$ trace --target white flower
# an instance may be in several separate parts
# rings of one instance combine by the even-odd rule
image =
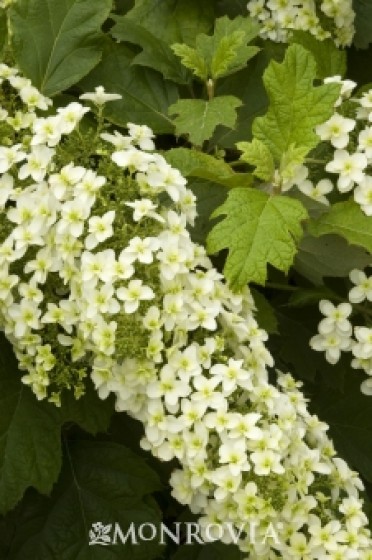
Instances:
[[[61,118],[58,116],[51,116],[53,117],[42,118],[36,119],[33,124],[33,131],[34,135],[31,141],[31,145],[35,145],[46,144],[50,147],[54,147],[60,142],[63,131],[63,127],[61,123]]]
[[[347,192],[352,189],[354,183],[360,183],[364,177],[364,170],[368,163],[365,155],[361,153],[350,154],[345,150],[336,150],[334,154],[334,159],[327,164],[325,168],[328,172],[339,174],[337,185],[340,192]]]
[[[333,146],[339,149],[345,148],[349,142],[349,134],[354,128],[356,124],[356,121],[352,119],[344,117],[336,112],[328,121],[316,127],[316,132],[322,141],[329,140]]]
[[[150,151],[155,149],[155,145],[152,139],[154,136],[153,132],[148,126],[144,125],[137,125],[132,123],[128,123],[128,128],[129,134],[135,144],[138,145],[141,150],[146,150]]]
[[[350,350],[351,345],[351,339],[347,336],[342,336],[334,332],[324,335],[320,334],[316,335],[310,339],[310,345],[314,350],[321,351],[325,351],[325,355],[326,359],[329,363],[333,364],[337,363],[340,358],[342,349],[344,351]]]
[[[138,279],[129,281],[128,287],[122,287],[118,288],[117,292],[117,296],[120,300],[124,301],[124,306],[125,312],[129,314],[134,312],[139,308],[140,301],[145,300],[149,300],[154,299],[155,295],[153,291],[150,287],[143,285],[142,280]]]
[[[94,92],[86,93],[80,95],[80,99],[93,101],[92,102],[97,105],[100,106],[107,102],[122,99],[122,97],[120,94],[106,93],[103,86],[97,86]]]
[[[16,144],[10,147],[0,146],[0,174],[7,172],[13,165],[25,159],[27,154],[21,150],[21,144]]]
[[[349,277],[352,283],[356,286],[350,290],[348,297],[351,303],[359,303],[365,300],[372,301],[372,276],[368,277],[362,270],[353,269],[350,273]]]
[[[94,248],[100,243],[111,237],[113,234],[113,224],[115,217],[115,211],[108,211],[102,216],[94,216],[89,219],[89,229],[88,227],[89,235],[85,239],[85,246],[88,250],[92,250]]]
[[[123,150],[114,152],[111,157],[114,162],[120,167],[127,168],[132,172],[136,170],[146,172],[151,161],[153,161],[153,156],[151,155],[136,149],[137,148],[131,148],[128,150]]]
[[[359,204],[364,213],[368,216],[372,216],[372,176],[365,176],[362,181],[358,184],[353,193],[355,202]]]
[[[250,456],[251,460],[254,464],[253,470],[258,476],[267,475],[271,472],[276,472],[274,473],[280,474],[284,473],[285,469],[280,462],[280,455],[269,449],[266,450],[253,452]]]
[[[76,102],[73,102],[65,107],[61,107],[57,109],[57,112],[60,117],[63,134],[69,134],[72,132],[83,117],[85,113],[89,112],[90,109]]]
[[[321,313],[326,316],[319,324],[318,330],[322,334],[328,334],[335,331],[342,336],[350,336],[352,330],[350,322],[347,318],[349,317],[352,311],[352,306],[348,303],[342,303],[335,307],[330,301],[324,300],[320,300],[319,306]]]
[[[126,202],[125,204],[130,207],[134,208],[133,219],[136,223],[145,217],[150,217],[155,219],[160,222],[164,222],[164,218],[155,212],[157,205],[153,203],[150,199],[143,198],[132,202]]]
[[[368,159],[372,159],[372,127],[370,126],[369,126],[365,128],[359,133],[358,142],[358,150],[364,152]]]
[[[41,182],[44,178],[46,174],[48,166],[55,152],[55,150],[44,145],[39,146],[33,146],[31,153],[27,158],[27,162],[20,169],[18,175],[19,179],[23,180],[30,176],[33,180],[37,182]]]
[[[306,180],[298,185],[299,190],[311,198],[319,202],[324,204],[329,205],[329,202],[325,195],[330,193],[333,189],[333,183],[328,179],[321,179],[316,186],[310,181]]]
[[[154,237],[147,237],[143,239],[139,237],[133,237],[130,241],[127,247],[123,250],[121,254],[120,259],[125,259],[127,263],[132,263],[136,261],[136,260],[142,263],[149,264],[153,261],[153,253],[157,251],[161,247],[158,239]]]
[[[14,180],[12,176],[6,173],[0,177],[0,209],[5,207],[6,204],[10,196],[13,192],[14,182]]]

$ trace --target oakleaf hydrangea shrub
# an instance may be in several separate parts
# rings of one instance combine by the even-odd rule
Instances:
[[[1,64],[0,231],[0,310],[1,326],[13,346],[23,372],[22,381],[40,398],[63,406],[64,391],[73,391],[77,399],[92,381],[101,400],[114,393],[117,411],[125,411],[144,424],[145,435],[140,444],[161,460],[179,459],[170,481],[173,496],[198,516],[202,532],[208,524],[232,523],[241,534],[238,546],[249,558],[372,559],[372,541],[363,507],[361,480],[336,453],[325,424],[309,412],[300,384],[289,374],[276,371],[276,383],[268,376],[274,362],[266,347],[267,333],[257,325],[254,302],[248,288],[233,294],[207,256],[205,249],[191,240],[187,227],[196,217],[195,199],[182,175],[155,151],[154,135],[147,126],[127,123],[128,135],[112,130],[102,117],[104,104],[119,97],[99,87],[81,97],[91,105],[75,102],[56,108],[13,68]],[[254,542],[244,527],[252,521],[259,524]],[[278,538],[264,538],[272,524]],[[232,535],[226,532],[221,540],[228,543]]]

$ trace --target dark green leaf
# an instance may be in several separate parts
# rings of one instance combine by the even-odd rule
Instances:
[[[275,313],[274,309],[266,298],[262,293],[255,289],[251,288],[251,292],[253,296],[256,307],[255,317],[258,323],[259,327],[265,330],[270,334],[278,333],[278,322]]]
[[[157,527],[160,522],[160,513],[156,504],[147,494],[162,488],[155,472],[147,466],[144,460],[123,446],[115,443],[94,441],[77,441],[68,444],[62,475],[49,500],[32,494],[28,495],[17,514],[17,527],[9,554],[11,560],[78,560],[117,560],[127,558],[134,560],[150,560],[159,556],[161,548],[157,539],[147,542],[140,540],[136,544],[129,539],[125,545],[119,539],[116,545],[111,544],[114,534],[114,524],[118,523],[124,536],[132,522],[137,534],[140,523],[152,523]],[[110,540],[108,546],[90,546],[92,524],[100,522],[107,527],[107,535]]]
[[[328,423],[330,427],[330,435],[334,440],[337,450],[353,468],[360,472],[368,481],[372,482],[372,401],[371,397],[363,395],[360,390],[360,384],[366,379],[366,375],[351,369],[345,377],[345,382],[342,394],[336,392],[330,387],[320,386],[312,400],[312,407],[318,414],[320,418]]]
[[[147,29],[141,25],[126,17],[116,18],[114,27],[110,31],[111,35],[116,39],[138,45],[143,48],[142,52],[135,56],[132,61],[132,65],[138,65],[150,67],[160,72],[164,78],[183,84],[190,82],[190,74],[182,65],[179,59],[173,52],[167,43],[157,37]]]
[[[354,268],[363,269],[370,264],[371,258],[369,254],[360,247],[354,245],[350,245],[341,237],[337,235],[328,235],[318,238],[305,234],[299,246],[294,265],[297,271],[316,285],[322,285],[324,277],[343,277],[348,276],[349,272]]]
[[[228,191],[225,186],[210,181],[200,180],[189,180],[188,186],[193,192],[197,199],[197,209],[198,215],[195,221],[195,224],[191,231],[191,234],[194,241],[201,244],[205,244],[207,236],[213,226],[216,222],[216,220],[211,220],[210,217],[215,209],[225,201]]]
[[[158,38],[168,44],[179,42],[193,44],[197,34],[210,31],[213,26],[214,18],[214,0],[137,0],[134,8],[126,15],[131,19],[140,24],[152,33]]]
[[[110,47],[104,55],[99,65],[79,84],[86,90],[91,90],[98,85],[103,85],[107,91],[121,94],[124,99],[107,104],[105,115],[113,123],[122,126],[126,126],[127,122],[133,122],[137,124],[145,124],[151,127],[156,133],[164,133],[173,131],[173,125],[168,115],[168,106],[175,102],[178,96],[177,89],[175,85],[165,81],[157,72],[143,67],[131,66],[133,54],[126,46],[117,44]]]
[[[322,215],[319,219],[310,221],[308,225],[308,230],[312,235],[319,236],[327,234],[337,234],[345,238],[351,244],[358,245],[362,247],[372,254],[372,221],[370,217],[365,215],[358,204],[351,200],[334,204],[327,213]]]
[[[19,0],[10,7],[10,17],[15,58],[17,63],[23,72],[44,95],[51,96],[69,87],[77,82],[97,65],[101,57],[103,35],[100,31],[101,26],[108,16],[112,5],[112,0],[66,0],[57,2],[52,0]]]
[[[354,43],[357,48],[367,48],[372,41],[372,3],[368,0],[353,0],[353,8],[356,14],[355,21],[355,26],[356,30],[354,38]]]
[[[242,558],[242,554],[236,545],[226,545],[221,542],[215,542],[203,545],[199,544],[188,545],[184,545],[180,547],[176,554],[171,557],[171,560],[239,560]]]
[[[285,312],[278,310],[276,314],[279,322],[279,330],[280,336],[275,338],[274,342],[278,347],[276,351],[273,351],[277,367],[281,369],[288,368],[288,371],[292,371],[298,378],[310,381],[314,380],[317,374],[325,374],[329,379],[329,384],[336,387],[345,373],[343,367],[340,363],[337,368],[327,363],[322,353],[313,351],[309,344],[310,338],[317,333],[317,326],[320,320],[318,307],[314,308],[300,309],[292,309]]]
[[[13,507],[21,498],[27,487],[32,486],[42,493],[48,494],[58,476],[61,465],[61,451],[60,434],[62,425],[66,422],[75,422],[91,433],[105,430],[109,423],[112,410],[112,401],[101,402],[93,389],[89,389],[87,395],[75,403],[70,395],[64,399],[62,408],[58,408],[54,405],[43,401],[39,402],[29,388],[20,381],[22,373],[18,370],[16,361],[9,344],[1,336],[0,373],[0,482],[0,512],[3,513]]]

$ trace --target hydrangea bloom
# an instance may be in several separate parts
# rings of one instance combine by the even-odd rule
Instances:
[[[326,360],[333,365],[339,361],[342,351],[350,351],[353,355],[351,366],[355,369],[361,369],[368,375],[372,377],[372,328],[358,325],[354,327],[349,319],[352,309],[352,304],[359,304],[365,301],[372,301],[372,276],[368,276],[364,271],[353,269],[349,276],[353,286],[348,295],[349,303],[342,303],[335,307],[329,300],[322,300],[319,307],[322,314],[326,316],[318,325],[318,334],[311,338],[310,345],[315,351],[324,351]],[[361,385],[361,391],[367,395],[372,395],[372,378],[367,378]]]
[[[351,43],[354,33],[354,23],[355,14],[352,7],[352,0],[323,0],[319,2],[312,0],[249,0],[247,7],[251,16],[260,22],[262,37],[277,41],[286,41],[291,30],[308,31],[320,41],[332,37],[338,46],[345,46]]]
[[[117,411],[125,411],[144,424],[145,436],[140,444],[162,460],[178,459],[180,467],[170,477],[174,497],[200,516],[200,524],[231,522],[240,534],[239,547],[252,558],[316,559],[337,557],[368,560],[372,542],[359,494],[363,483],[336,454],[326,432],[327,426],[309,412],[299,384],[289,374],[277,373],[277,384],[270,383],[268,371],[274,362],[265,345],[267,336],[254,319],[254,304],[248,288],[239,294],[233,294],[213,267],[204,249],[191,240],[187,227],[196,217],[195,199],[181,174],[153,151],[153,134],[149,128],[129,123],[129,135],[86,129],[83,135],[78,128],[87,108],[75,102],[47,117],[38,117],[34,111],[50,103],[41,97],[25,107],[18,99],[15,109],[31,117],[19,136],[8,104],[1,125],[7,132],[14,155],[5,161],[0,180],[1,215],[0,228],[0,321],[25,373],[22,379],[40,399],[47,398],[59,404],[61,389],[72,389],[78,398],[91,378],[101,399],[114,393]],[[18,90],[21,101],[28,102],[22,91],[30,86],[4,65],[0,75]],[[347,310],[341,318],[330,311],[330,324],[346,332]],[[252,521],[259,524],[253,541],[246,527]],[[221,539],[228,543],[232,537],[228,531]]]

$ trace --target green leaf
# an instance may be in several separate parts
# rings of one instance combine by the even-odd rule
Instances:
[[[314,87],[313,83],[316,76],[316,64],[312,55],[301,46],[296,44],[288,47],[283,63],[278,63],[273,60],[269,65],[264,74],[264,84],[270,100],[268,112],[264,116],[256,118],[253,124],[253,135],[267,145],[276,161],[280,162],[282,155],[292,147],[301,146],[306,153],[316,146],[319,140],[313,128],[328,119],[334,111],[334,104],[339,94],[339,85],[332,83]]]
[[[270,42],[265,44],[261,51],[248,63],[247,67],[232,75],[227,78],[223,78],[217,82],[216,91],[216,96],[225,95],[233,95],[241,99],[243,104],[238,110],[238,117],[236,125],[234,129],[228,129],[219,125],[212,140],[213,145],[234,149],[235,145],[238,141],[246,141],[252,139],[252,123],[257,116],[265,113],[268,105],[268,100],[262,79],[263,73],[268,64],[273,58],[280,59],[284,56],[285,45]]]
[[[243,17],[239,16],[232,20],[226,16],[216,20],[214,35],[211,38],[204,36],[202,41],[212,55],[210,62],[211,76],[214,80],[231,74],[244,67],[249,60],[261,50],[257,47],[247,46],[258,34],[260,30],[258,23],[248,17]]]
[[[249,18],[240,16],[232,20],[226,16],[216,20],[214,33],[210,36],[205,34],[199,34],[196,38],[196,47],[192,48],[186,45],[177,43],[172,46],[173,51],[181,58],[183,65],[192,70],[197,77],[204,81],[211,77],[214,80],[231,74],[245,66],[248,60],[254,56],[260,50],[257,47],[247,46],[250,41],[258,35],[259,29],[258,24]]]
[[[272,337],[271,344],[278,348],[271,348],[277,367],[284,370],[287,369],[294,372],[296,376],[304,380],[313,381],[318,374],[324,374],[329,380],[329,384],[339,384],[339,378],[344,376],[344,366],[341,361],[336,368],[325,360],[323,353],[313,351],[309,344],[310,338],[317,333],[317,326],[319,322],[319,311],[317,306],[298,309],[292,308],[285,311],[278,310],[276,314],[279,324],[279,331],[280,335],[277,337]],[[350,364],[350,357],[347,362]]]
[[[181,84],[186,84],[190,82],[190,75],[184,68],[167,43],[158,38],[151,32],[141,25],[126,17],[116,17],[114,26],[110,31],[111,36],[118,40],[135,44],[140,46],[144,50],[133,58],[131,64],[149,67],[159,71],[165,79],[171,80]]]
[[[351,244],[358,245],[364,248],[370,253],[372,253],[372,222],[371,218],[365,215],[358,204],[351,200],[338,203],[332,205],[328,213],[322,215],[318,220],[308,222],[308,232],[315,236],[320,236],[326,234],[337,234],[345,238]]]
[[[217,183],[229,188],[240,186],[252,186],[252,177],[246,173],[237,173],[233,171],[229,164],[222,160],[200,151],[186,148],[174,148],[164,153],[165,159],[173,166],[179,169],[185,177],[195,177],[208,180],[212,183]],[[210,188],[213,189],[213,184]]]
[[[206,239],[216,220],[211,220],[210,217],[215,209],[223,203],[226,199],[228,192],[225,186],[209,180],[200,180],[192,178],[188,180],[188,188],[190,188],[196,197],[197,215],[194,226],[191,230],[191,235],[194,242],[205,245]]]
[[[0,55],[4,49],[4,48],[7,43],[8,38],[7,19],[6,11],[5,10],[0,8]]]
[[[207,64],[204,57],[195,49],[185,44],[176,43],[171,46],[173,52],[180,58],[183,65],[184,66],[192,71],[196,77],[199,77],[203,81],[207,80],[209,73]]]
[[[363,395],[360,390],[360,384],[366,379],[366,375],[351,369],[345,377],[345,382],[342,394],[335,392],[333,388],[321,387],[312,400],[312,408],[318,413],[320,418],[328,423],[330,427],[330,435],[334,441],[337,451],[343,456],[350,466],[360,472],[368,481],[372,483],[372,399],[368,396]]]
[[[49,500],[29,493],[17,514],[17,526],[8,557],[17,560],[36,558],[40,560],[62,559],[67,560],[120,560],[127,557],[133,560],[149,560],[159,557],[162,549],[158,539],[149,541],[137,540],[137,544],[129,537],[125,545],[118,539],[116,546],[113,542],[115,522],[119,525],[125,536],[132,522],[138,539],[138,526],[143,523],[150,523],[158,527],[160,523],[160,511],[155,502],[148,494],[162,488],[158,477],[144,460],[122,445],[109,442],[91,441],[76,441],[66,443],[66,453],[62,475]],[[89,542],[95,532],[92,525],[100,521],[106,528],[110,546],[90,546]]]
[[[288,301],[288,306],[293,307],[305,307],[311,305],[317,305],[321,299],[335,300],[339,304],[339,296],[327,287],[322,285],[312,288],[299,288],[292,293]]]
[[[21,382],[16,360],[8,343],[1,336],[0,371],[0,405],[1,409],[0,424],[0,513],[3,513],[15,506],[29,486],[33,486],[41,493],[48,494],[57,478],[61,467],[61,449],[60,434],[62,425],[69,421],[76,422],[92,434],[107,429],[113,408],[111,399],[104,402],[99,399],[93,388],[77,402],[69,398],[65,399],[61,408],[44,401],[39,402],[29,388]]]
[[[201,146],[203,142],[211,137],[217,125],[222,124],[233,129],[237,117],[236,112],[236,108],[240,106],[241,102],[238,98],[231,96],[220,96],[207,101],[196,99],[189,100],[183,99],[178,101],[169,108],[169,115],[178,114],[174,119],[177,135],[187,134],[189,137],[190,142],[197,146]]]
[[[103,85],[107,91],[121,94],[124,99],[109,103],[105,109],[105,116],[113,123],[124,127],[129,122],[134,122],[138,124],[147,124],[157,133],[167,133],[173,131],[173,124],[167,115],[169,105],[177,100],[178,94],[176,86],[168,81],[164,81],[158,73],[147,68],[131,66],[133,54],[126,46],[114,43],[105,53],[99,65],[79,85],[86,90],[92,91],[96,85]]]
[[[205,32],[209,32],[213,25],[214,17],[214,0],[136,0],[134,8],[128,12],[127,17],[144,27],[158,38],[168,44],[179,42],[193,45],[197,34]]]
[[[355,12],[355,27],[356,31],[354,37],[354,45],[359,49],[367,48],[370,43],[372,43],[372,3],[368,0],[353,0],[353,8]]]
[[[308,32],[296,30],[291,31],[290,42],[301,45],[312,54],[316,62],[317,68],[317,78],[322,79],[337,75],[344,76],[346,72],[346,51],[337,48],[333,40],[331,39],[320,41]]]
[[[275,165],[269,148],[262,142],[255,138],[250,142],[241,142],[237,143],[237,148],[243,152],[239,159],[255,167],[253,174],[257,177],[265,181],[270,181],[273,177],[275,169]]]
[[[293,178],[297,167],[303,162],[305,157],[308,152],[308,148],[305,146],[291,144],[288,148],[282,155],[280,162],[279,168],[280,172],[280,177],[284,180]]]
[[[296,270],[303,276],[308,279],[314,284],[319,285],[323,284],[323,277],[347,277],[353,268],[363,269],[370,264],[371,258],[369,254],[361,248],[355,245],[349,245],[345,239],[337,235],[326,235],[319,238],[305,234],[299,246],[294,265]]]
[[[238,188],[230,191],[226,202],[213,213],[213,217],[224,215],[227,216],[215,226],[209,235],[207,244],[209,253],[214,253],[227,248],[229,252],[224,269],[224,273],[232,288],[237,290],[243,287],[248,282],[264,284],[266,279],[268,263],[285,272],[289,270],[296,253],[296,245],[303,233],[301,221],[307,218],[307,212],[300,202],[286,196],[277,196],[271,197],[266,193],[256,190]]]
[[[221,542],[217,541],[206,544],[198,544],[188,545],[188,544],[181,546],[171,558],[171,560],[240,560],[242,556],[239,549],[235,544],[227,545]]]
[[[260,291],[250,288],[254,300],[256,308],[255,317],[258,323],[259,327],[265,330],[270,334],[278,334],[278,321],[274,309],[264,295]]]
[[[224,160],[218,159],[210,155],[200,151],[186,148],[173,148],[165,153],[164,156],[169,164],[179,169],[184,176],[198,176],[199,172],[205,171],[210,172],[223,177],[229,177],[234,176],[234,172],[230,166]]]
[[[19,0],[10,7],[10,17],[14,53],[17,64],[25,75],[31,79],[33,83],[45,95],[52,96],[76,83],[99,63],[102,52],[102,43],[104,35],[100,31],[101,26],[108,16],[112,5],[112,0],[66,0],[62,2],[56,2],[52,0]]]

